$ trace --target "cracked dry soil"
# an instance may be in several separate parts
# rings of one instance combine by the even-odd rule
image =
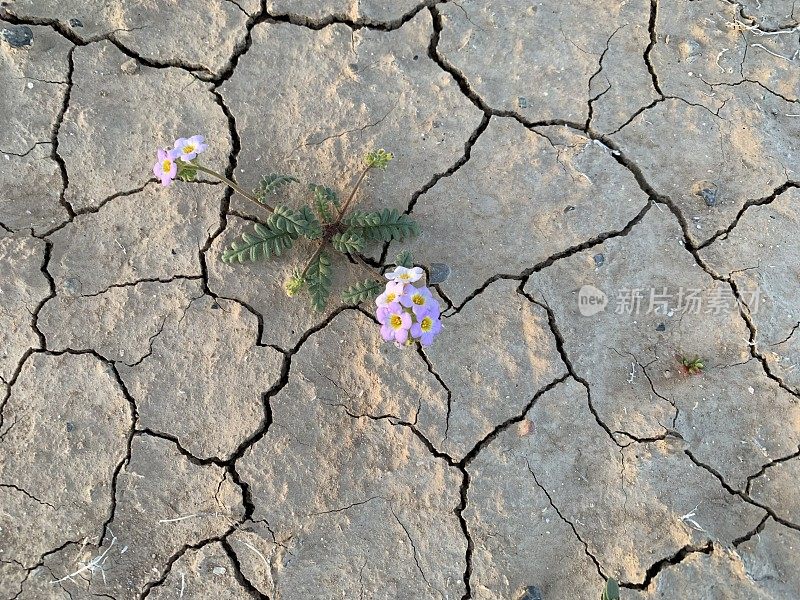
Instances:
[[[800,301],[800,175],[800,13],[789,0],[456,1],[165,0],[11,0],[0,3],[0,593],[0,599],[454,599],[517,600],[537,588],[543,599],[596,599],[606,577],[619,578],[625,600],[800,598]],[[268,170],[346,188],[364,150],[383,146],[397,155],[391,169],[364,186],[363,204],[401,209],[418,219],[424,232],[412,245],[418,261],[447,263],[453,274],[436,289],[447,308],[444,331],[431,349],[403,352],[381,342],[367,308],[335,304],[321,315],[283,297],[284,263],[226,267],[219,250],[255,214],[220,186],[204,181],[163,190],[149,176],[154,148],[196,131],[212,141],[206,159],[249,186]],[[655,310],[615,310],[620,290],[665,290],[730,299],[727,311]],[[578,290],[591,284],[610,297],[606,310],[588,317],[579,311]],[[706,358],[702,376],[682,376],[675,353]],[[387,245],[366,260],[387,265],[400,247]]]

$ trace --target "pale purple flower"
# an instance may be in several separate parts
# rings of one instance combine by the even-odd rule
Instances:
[[[189,138],[180,138],[175,141],[174,148],[178,153],[182,161],[187,162],[191,161],[199,154],[203,152],[207,149],[208,145],[204,143],[204,137],[201,135],[196,135]]]
[[[409,330],[412,325],[412,321],[411,314],[406,311],[398,304],[393,304],[378,310],[377,318],[382,325],[380,331],[382,338],[386,341],[394,341],[399,344],[405,344],[408,339]]]
[[[385,274],[385,277],[390,280],[398,281],[404,283],[412,283],[417,281],[423,277],[424,273],[423,269],[419,267],[406,268],[398,265],[394,270]]]
[[[399,302],[405,307],[410,308],[418,319],[427,314],[431,314],[438,318],[440,312],[440,308],[438,302],[434,299],[430,290],[426,287],[418,288],[411,286],[407,286],[405,293],[399,298]]]
[[[393,303],[398,302],[399,298],[404,294],[405,286],[402,282],[396,281],[388,281],[385,290],[376,300],[376,305],[379,307],[384,307]]]
[[[421,342],[422,346],[427,346],[431,345],[435,337],[442,330],[442,325],[438,315],[426,314],[417,322],[410,327],[410,332],[413,337]]]
[[[177,155],[175,150],[168,151],[164,149],[158,149],[157,154],[157,161],[153,167],[153,172],[157,178],[159,178],[163,186],[169,186],[172,181],[176,176],[177,172],[177,166],[175,162]]]

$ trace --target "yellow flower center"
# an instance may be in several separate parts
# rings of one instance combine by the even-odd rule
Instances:
[[[162,170],[166,172],[170,172],[172,165],[172,161],[169,159],[165,159],[162,163]]]
[[[387,293],[386,299],[388,304],[392,302],[396,299],[397,295],[396,293]]]
[[[400,316],[395,314],[390,317],[390,326],[394,329],[400,329],[402,326],[402,320]]]
[[[186,154],[192,153],[195,149],[196,148],[192,145],[187,145],[183,147],[183,153]]]
[[[421,306],[425,304],[425,299],[423,295],[419,293],[415,293],[412,297],[412,302],[417,305]]]
[[[427,316],[425,317],[424,317],[420,323],[420,327],[422,331],[427,332],[431,331],[431,330],[433,326],[433,322],[431,318]]]

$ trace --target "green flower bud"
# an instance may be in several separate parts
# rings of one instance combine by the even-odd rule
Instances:
[[[305,280],[296,269],[287,279],[284,284],[284,289],[288,297],[293,297],[301,290],[305,284]]]
[[[374,150],[368,153],[365,157],[365,162],[367,166],[385,170],[388,164],[393,158],[393,154],[382,149]]]

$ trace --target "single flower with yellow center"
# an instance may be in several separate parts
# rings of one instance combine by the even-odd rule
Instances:
[[[188,162],[196,158],[198,154],[204,152],[207,148],[207,144],[204,143],[204,137],[200,135],[196,135],[189,138],[180,138],[175,141],[174,148],[179,154],[180,159],[185,162]]]
[[[419,267],[408,268],[400,266],[396,266],[394,270],[386,273],[385,278],[395,281],[399,281],[403,283],[412,283],[418,281],[424,275],[424,271]]]
[[[409,330],[412,325],[412,321],[411,314],[404,310],[399,304],[395,304],[385,307],[379,309],[377,314],[381,327],[380,331],[382,338],[386,341],[394,341],[399,344],[403,344],[408,340],[409,334]]]
[[[175,150],[168,151],[163,149],[158,149],[157,154],[157,160],[153,167],[153,173],[161,182],[164,187],[169,186],[176,176],[177,172],[177,166],[175,162],[176,155]]]
[[[389,281],[386,286],[385,290],[376,300],[376,304],[378,308],[385,307],[390,305],[399,301],[405,290],[405,285],[401,282],[393,281]]]
[[[398,301],[405,307],[410,308],[415,315],[419,319],[421,315],[430,313],[438,316],[440,309],[438,302],[434,298],[428,287],[416,288],[412,286],[408,286],[405,293]]]
[[[411,326],[410,331],[412,337],[420,341],[423,346],[429,346],[433,341],[436,335],[441,331],[442,327],[441,321],[438,315],[430,314],[425,314],[415,323]]]

